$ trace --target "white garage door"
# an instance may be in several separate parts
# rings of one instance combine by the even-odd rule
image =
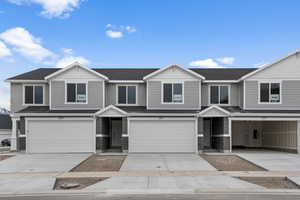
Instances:
[[[166,152],[197,152],[196,137],[196,123],[195,119],[191,118],[192,119],[159,119],[135,120],[131,119],[129,122],[129,152],[133,153],[137,153]]]
[[[61,119],[57,120],[51,119],[45,119],[41,120],[35,119],[28,119],[26,128],[27,132],[26,147],[28,153],[60,153],[83,152],[95,152],[95,135],[93,125],[93,120],[89,119],[74,119]]]

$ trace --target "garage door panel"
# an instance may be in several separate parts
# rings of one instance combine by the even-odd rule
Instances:
[[[31,153],[54,153],[77,152],[94,152],[95,148],[95,137],[93,133],[93,120],[81,120],[83,121],[75,120],[29,120],[27,124],[28,135],[27,138],[27,151]]]
[[[196,149],[195,120],[145,120],[132,120],[130,122],[129,145],[129,151],[132,152],[191,152],[195,152]]]

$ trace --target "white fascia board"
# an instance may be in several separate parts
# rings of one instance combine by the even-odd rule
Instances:
[[[126,114],[128,113],[123,110],[113,105],[110,105],[106,107],[95,113],[96,116],[100,115],[110,109],[115,110],[123,115],[128,115]]]
[[[179,65],[175,63],[173,64],[171,64],[161,68],[151,73],[144,77],[143,76],[143,80],[146,80],[166,70],[169,68],[176,66],[177,67],[197,77],[201,79],[206,80],[204,79],[206,78],[201,75],[189,69],[182,67]]]
[[[107,82],[112,83],[145,83],[145,81],[141,80],[110,80]]]
[[[187,116],[196,117],[197,115],[197,113],[128,113],[129,118],[130,117],[137,116],[157,116],[155,117],[159,116],[157,117],[164,116],[173,116],[171,117],[178,116]]]
[[[297,113],[231,113],[231,116],[234,117],[254,117],[258,116],[265,117],[300,117],[300,112],[299,114]]]
[[[61,69],[45,77],[45,80],[47,80],[53,77],[59,75],[57,74],[63,73],[63,72],[68,70],[74,67],[77,67],[78,66],[102,78],[105,80],[109,80],[108,77],[105,76],[89,68],[84,66],[78,62],[75,62],[70,65],[68,65],[68,66]]]
[[[44,117],[54,117],[52,116],[62,117],[66,116],[67,117],[71,116],[75,117],[80,116],[86,116],[93,117],[94,115],[94,113],[15,113],[10,116],[13,118],[17,118],[25,116],[25,117],[30,116],[35,117],[39,116]]]
[[[207,83],[237,83],[241,81],[237,80],[205,80],[202,82]]]
[[[224,113],[224,114],[229,116],[230,115],[232,114],[228,111],[216,105],[213,105],[209,107],[200,112],[199,111],[199,116],[205,115],[205,113],[212,109],[216,109]]]
[[[47,81],[45,80],[5,80],[5,82],[14,83],[47,83]]]
[[[273,117],[269,116],[271,117],[236,117],[228,118],[232,121],[300,121],[300,116],[296,117]]]
[[[296,50],[298,51],[295,51],[289,54],[288,55],[281,58],[272,62],[271,63],[264,66],[250,73],[245,75],[239,79],[239,81],[244,80],[252,76],[257,73],[270,67],[277,63],[278,63],[287,58],[300,52],[300,50]]]

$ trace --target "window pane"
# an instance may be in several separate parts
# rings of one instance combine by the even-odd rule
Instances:
[[[76,93],[75,88],[76,90],[76,84],[69,84],[71,83],[67,84],[67,102],[75,102],[76,100]]]
[[[260,86],[260,102],[269,102],[269,83],[261,83]]]
[[[211,86],[210,89],[210,100],[211,102],[209,103],[214,104],[219,104],[219,95],[218,88],[220,87],[216,86]]]
[[[229,91],[228,86],[220,86],[220,104],[228,104],[229,102]]]
[[[35,104],[43,104],[43,87],[41,86],[35,86]]]
[[[82,83],[78,84],[77,85],[77,99],[76,97],[77,102],[84,103],[86,102],[86,84],[80,84]]]
[[[118,86],[118,104],[126,104],[126,86]]]
[[[172,102],[172,84],[164,84],[163,87],[163,102],[167,102],[166,103]]]
[[[25,104],[33,104],[33,86],[25,86]]]
[[[173,102],[180,103],[184,102],[183,101],[182,86],[182,84],[180,83],[178,84],[174,84],[173,87],[174,91],[173,92]]]
[[[270,101],[273,102],[280,102],[280,84],[278,83],[271,83],[271,94]]]
[[[128,104],[136,104],[136,87],[134,86],[128,86],[128,102],[127,100]]]

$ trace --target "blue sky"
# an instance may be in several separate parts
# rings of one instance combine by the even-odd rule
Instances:
[[[160,67],[175,62],[186,67],[249,67],[258,66],[284,56],[300,47],[300,28],[299,24],[300,14],[300,1],[296,0],[281,1],[267,0],[161,0],[66,0],[0,0],[0,105],[8,107],[9,91],[8,84],[2,82],[5,78],[40,67],[62,67],[74,60],[78,60],[91,67]]]

